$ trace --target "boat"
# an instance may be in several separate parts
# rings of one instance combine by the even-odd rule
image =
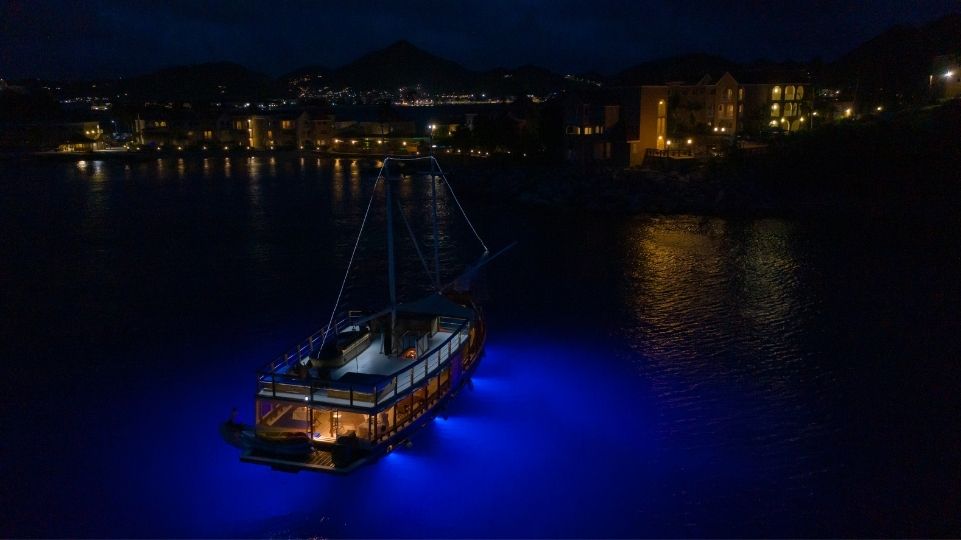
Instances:
[[[307,470],[346,474],[408,442],[412,432],[428,423],[470,378],[483,355],[486,333],[483,313],[471,295],[469,282],[478,269],[508,248],[492,256],[465,214],[437,160],[432,156],[417,158],[385,157],[379,172],[328,324],[293,349],[263,367],[256,376],[254,425],[238,424],[233,417],[220,428],[225,441],[241,449],[241,460],[287,471]],[[380,311],[338,310],[377,189],[386,191],[387,250],[389,303]],[[434,264],[432,273],[399,203],[393,200],[390,162],[409,162],[429,159],[433,212]],[[446,284],[441,281],[438,249],[437,188],[446,186],[484,251],[478,260],[462,275]],[[424,297],[405,302],[397,300],[393,225],[395,204],[430,280],[432,292]]]

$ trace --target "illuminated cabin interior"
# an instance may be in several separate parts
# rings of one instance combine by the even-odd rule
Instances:
[[[258,433],[267,435],[304,434],[317,445],[333,444],[343,437],[354,438],[360,447],[370,447],[384,442],[418,418],[449,391],[453,379],[469,367],[474,357],[465,353],[477,339],[475,311],[436,294],[415,302],[398,305],[394,322],[390,311],[364,317],[353,311],[331,328],[328,340],[319,331],[295,351],[268,365],[258,377],[255,418]]]

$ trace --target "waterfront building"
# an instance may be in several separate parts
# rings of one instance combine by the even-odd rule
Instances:
[[[618,166],[636,166],[642,163],[647,149],[663,149],[667,146],[666,121],[668,94],[668,86],[651,85],[643,86],[609,88],[569,94],[566,98],[564,109],[565,158],[569,161],[580,163],[606,163]]]
[[[742,109],[743,91],[739,87],[738,83],[730,73],[726,72],[716,78],[707,73],[694,84],[685,84],[680,81],[668,82],[669,94],[669,127],[668,134],[674,137],[712,133],[735,133],[739,130],[738,120]]]
[[[779,70],[771,71],[765,70],[738,74],[738,132],[757,133],[771,129],[792,132],[809,128],[811,115],[814,110],[814,91],[805,73]]]

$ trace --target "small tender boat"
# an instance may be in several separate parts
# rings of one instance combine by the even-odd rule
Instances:
[[[255,401],[255,425],[245,426],[230,420],[220,429],[226,441],[242,449],[241,461],[268,465],[283,470],[311,470],[345,473],[388,452],[409,437],[413,430],[427,423],[470,377],[483,353],[486,332],[483,315],[460,278],[443,285],[439,269],[436,190],[439,183],[451,187],[433,156],[412,159],[430,160],[433,199],[434,251],[434,272],[431,273],[399,204],[400,213],[435,291],[424,298],[402,303],[396,299],[392,190],[389,169],[390,161],[407,161],[413,158],[386,158],[375,183],[348,267],[348,275],[377,189],[382,185],[386,192],[387,216],[389,305],[377,312],[345,311],[331,317],[329,324],[297,347],[264,367],[258,374]],[[467,274],[493,259],[471,224],[484,253]],[[342,283],[334,313],[338,313],[338,306],[345,287]]]

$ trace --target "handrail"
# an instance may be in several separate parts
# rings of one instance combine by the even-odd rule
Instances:
[[[276,397],[278,384],[299,389],[292,393],[305,396],[306,401],[313,402],[313,394],[319,390],[349,391],[353,404],[353,394],[357,392],[374,395],[374,405],[385,401],[412,387],[415,382],[425,379],[447,364],[454,351],[452,344],[456,338],[458,347],[464,342],[468,320],[443,317],[442,326],[453,321],[461,322],[444,341],[425,354],[413,365],[404,367],[385,377],[385,382],[373,385],[361,385],[328,380],[310,379],[306,380],[284,373],[273,371],[263,371],[258,374],[258,393],[264,388],[262,384],[269,383],[272,395]],[[286,354],[270,366],[280,365],[281,361],[287,362],[296,357]],[[386,390],[390,390],[390,395],[381,398],[379,394]],[[419,369],[424,375],[417,377]],[[432,368],[431,362],[436,358]]]

